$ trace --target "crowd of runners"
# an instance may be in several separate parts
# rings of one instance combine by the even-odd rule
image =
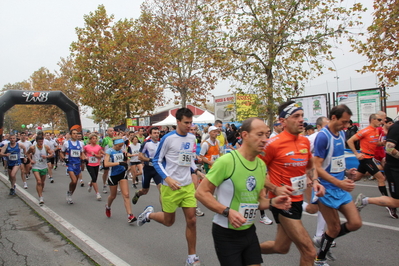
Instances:
[[[39,132],[33,135],[29,133],[5,134],[0,145],[5,173],[10,179],[10,196],[15,195],[18,170],[24,189],[28,188],[26,180],[34,175],[39,206],[45,203],[43,191],[47,178],[51,184],[56,182],[52,172],[62,165],[71,180],[65,194],[67,204],[73,205],[73,195],[77,186],[86,186],[89,192],[94,191],[96,200],[101,200],[106,193],[105,216],[110,218],[113,203],[118,194],[122,195],[128,222],[142,226],[153,220],[166,226],[174,225],[176,208],[182,207],[186,223],[185,233],[188,253],[185,265],[202,265],[196,250],[197,237],[196,230],[197,218],[205,215],[198,207],[198,201],[214,212],[212,231],[216,253],[221,265],[259,265],[263,262],[261,254],[287,254],[293,242],[300,252],[299,265],[328,265],[327,260],[337,260],[329,248],[336,246],[335,239],[359,229],[362,225],[360,210],[370,203],[386,207],[391,218],[398,219],[396,209],[399,205],[399,143],[399,121],[395,122],[382,112],[370,115],[368,127],[350,134],[352,112],[345,104],[332,107],[328,117],[320,117],[315,121],[316,127],[304,123],[304,110],[294,102],[290,101],[279,106],[278,115],[272,130],[260,118],[247,118],[238,129],[234,124],[225,126],[218,120],[202,129],[192,123],[193,115],[190,109],[182,108],[176,112],[176,127],[171,131],[153,127],[126,132],[115,132],[113,128],[108,128],[105,135],[87,132],[83,134],[74,128],[65,135]],[[377,180],[381,197],[370,198],[360,193],[354,203],[350,194],[355,187],[355,182],[367,175]],[[131,207],[149,192],[151,183],[155,183],[158,190],[161,210],[156,211],[152,205],[148,206],[136,217]],[[265,213],[268,208],[278,228],[275,239],[262,242],[258,240],[255,225],[256,220],[267,225],[274,223]],[[302,211],[317,213],[317,229],[312,239],[301,222]],[[345,147],[350,148],[359,161],[359,167],[347,169],[345,161]],[[86,185],[81,174],[86,169],[92,179]],[[341,223],[338,212],[342,213],[347,222]],[[131,187],[136,190],[130,195]]]

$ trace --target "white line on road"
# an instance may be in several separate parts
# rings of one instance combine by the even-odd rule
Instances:
[[[129,266],[130,264],[126,262],[108,250],[97,242],[68,222],[51,209],[45,205],[40,207],[49,215],[70,232],[74,235],[80,239],[85,243],[91,248],[103,256],[103,257],[114,265],[118,265]],[[30,200],[32,204],[38,203],[38,200],[32,195],[17,184],[16,185],[18,189],[18,193],[22,194]],[[7,182],[9,178],[0,173],[0,177],[6,182]]]

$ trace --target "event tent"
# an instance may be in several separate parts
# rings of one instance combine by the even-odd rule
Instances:
[[[153,126],[164,126],[177,125],[176,118],[171,114],[169,114],[168,117],[167,117],[163,120],[157,123],[153,124]]]
[[[196,118],[194,116],[193,121],[193,123],[212,123],[212,125],[215,121],[215,116],[209,112],[207,111],[203,111],[205,112]]]

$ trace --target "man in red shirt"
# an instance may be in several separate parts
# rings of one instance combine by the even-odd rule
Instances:
[[[313,186],[316,195],[320,197],[324,195],[325,189],[318,181],[317,174],[314,167],[312,155],[310,151],[310,143],[308,139],[301,134],[304,130],[304,110],[292,101],[281,104],[278,110],[280,123],[284,126],[284,131],[275,137],[268,140],[264,152],[261,158],[266,164],[268,171],[268,175],[266,185],[269,191],[269,198],[271,199],[279,195],[290,195],[293,206],[287,211],[271,208],[275,220],[278,225],[276,237],[274,241],[268,241],[261,243],[261,250],[263,254],[270,254],[274,253],[287,254],[293,241],[301,253],[300,261],[300,265],[312,265],[316,256],[316,252],[311,239],[308,233],[301,222],[303,195],[306,188]]]
[[[378,188],[380,192],[383,196],[388,196],[387,189],[385,183],[385,177],[380,171],[374,160],[375,153],[377,146],[384,146],[383,142],[379,142],[379,132],[378,127],[380,127],[382,123],[383,119],[381,115],[376,114],[372,114],[369,118],[369,126],[359,131],[346,142],[355,155],[359,161],[358,171],[354,181],[360,180],[367,172],[377,179],[378,183]],[[391,217],[398,218],[397,214],[395,209],[387,208]],[[354,142],[360,140],[360,153],[355,149]]]

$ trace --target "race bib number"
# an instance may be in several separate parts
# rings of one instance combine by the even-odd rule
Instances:
[[[249,225],[254,223],[255,221],[258,208],[258,203],[240,203],[239,209],[239,213],[241,213],[246,220],[246,222],[242,225]]]
[[[123,153],[117,153],[119,154],[115,154],[113,155],[114,159],[114,162],[123,162],[124,157]]]
[[[290,178],[291,184],[294,190],[292,193],[292,195],[302,195],[307,186],[307,184],[306,175],[302,175],[304,176],[301,176]]]
[[[90,156],[89,159],[89,163],[90,163],[94,164],[99,162],[98,158],[94,156]]]
[[[38,160],[39,164],[40,163],[44,162],[44,160],[45,159],[41,158],[39,159]]]
[[[342,156],[332,157],[331,162],[331,167],[330,172],[333,173],[338,173],[344,171],[346,168],[345,158],[343,154]]]
[[[14,161],[18,160],[18,154],[10,154],[9,159],[10,161]]]
[[[82,151],[78,150],[71,150],[70,152],[70,156],[76,158],[76,157],[80,157],[80,152]]]
[[[180,151],[179,156],[179,158],[178,162],[179,166],[191,167],[192,152],[186,151]]]
[[[220,157],[219,155],[212,155],[211,158],[212,161],[214,161]]]

